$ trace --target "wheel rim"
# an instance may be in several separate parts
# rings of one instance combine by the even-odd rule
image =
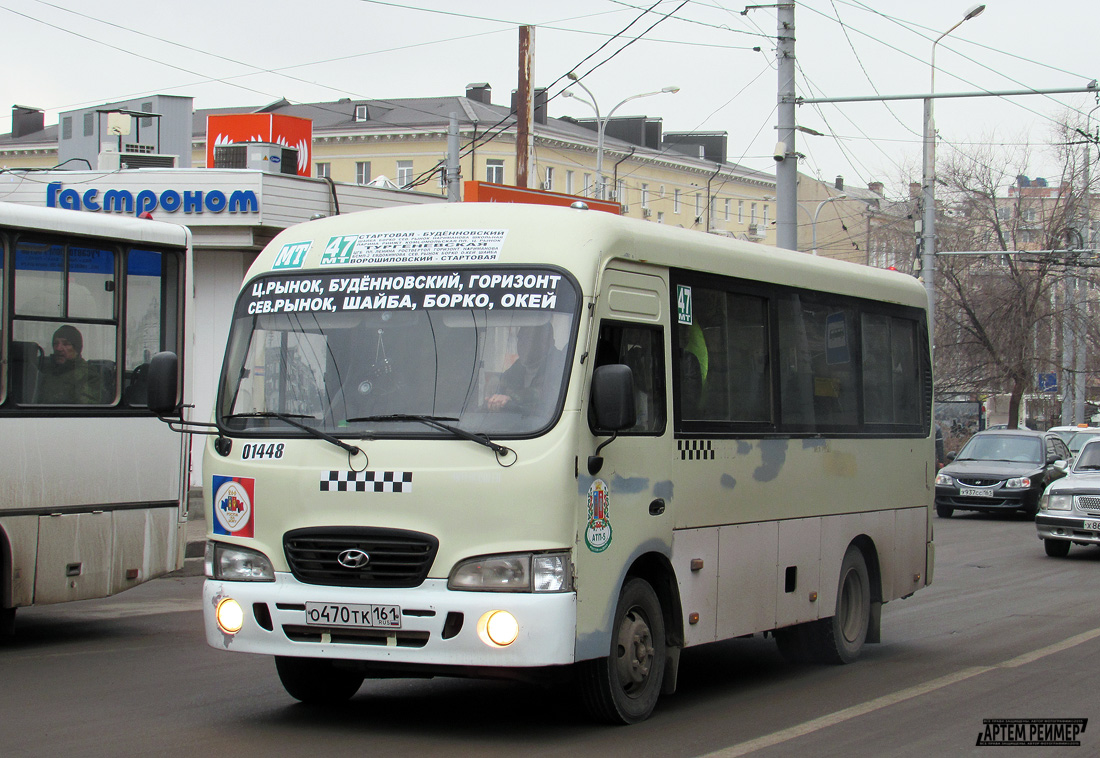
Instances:
[[[847,642],[853,643],[859,640],[863,632],[864,620],[865,595],[866,591],[862,578],[858,571],[851,569],[845,576],[841,592],[840,625],[841,632]]]
[[[633,695],[643,689],[649,678],[655,653],[651,629],[643,612],[638,607],[633,607],[624,616],[618,632],[615,663],[620,685],[626,694]]]

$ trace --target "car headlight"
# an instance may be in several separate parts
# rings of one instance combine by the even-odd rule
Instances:
[[[1073,505],[1073,496],[1068,494],[1048,494],[1044,496],[1044,500],[1042,507],[1047,510],[1052,510],[1067,511],[1072,509]]]
[[[1031,481],[1029,477],[1017,477],[1015,478],[1011,478],[1006,481],[1004,485],[1006,489],[1025,489],[1031,487]]]
[[[572,565],[568,552],[555,553],[522,553],[481,557],[463,561],[456,565],[448,580],[448,587],[453,590],[519,592],[572,592]]]
[[[258,551],[217,542],[207,541],[204,562],[204,572],[206,577],[219,580],[234,581],[249,581],[270,582],[275,581],[273,566],[268,558]]]
[[[935,482],[936,486],[954,486],[954,481],[952,477],[948,475],[942,473],[937,475]]]

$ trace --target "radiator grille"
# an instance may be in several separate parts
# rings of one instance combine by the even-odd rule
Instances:
[[[301,582],[320,585],[373,588],[405,588],[419,586],[428,574],[438,548],[438,540],[431,535],[403,530],[349,527],[341,528],[315,528],[292,530],[284,535],[284,552],[293,575]],[[348,551],[359,551],[366,556],[366,560],[345,562],[353,565],[342,565],[339,558]]]

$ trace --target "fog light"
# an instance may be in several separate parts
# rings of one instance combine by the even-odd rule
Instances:
[[[238,602],[231,598],[224,598],[218,603],[215,613],[217,623],[221,630],[226,633],[233,634],[237,633],[242,628],[244,615],[241,607]]]
[[[504,647],[510,645],[517,639],[519,631],[518,623],[514,616],[507,611],[496,610],[485,613],[478,621],[478,635],[486,644],[495,647]]]

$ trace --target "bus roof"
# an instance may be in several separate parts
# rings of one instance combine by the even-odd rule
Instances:
[[[302,271],[322,269],[334,273],[341,267],[421,267],[441,264],[393,261],[375,264],[334,263],[330,257],[323,264],[321,259],[333,238],[369,234],[409,232],[505,232],[493,264],[555,264],[572,272],[588,292],[599,268],[612,258],[722,274],[749,280],[782,283],[790,286],[886,301],[921,308],[928,304],[924,287],[913,278],[900,273],[685,229],[581,209],[510,203],[457,203],[396,207],[352,213],[299,224],[281,232],[256,260],[247,279],[281,266],[274,265],[284,246],[309,242],[310,248],[297,268]],[[485,262],[453,260],[443,265],[461,265]]]
[[[153,244],[183,247],[190,245],[191,231],[182,225],[132,217],[25,205],[0,201],[0,226],[33,230],[43,230],[92,236],[107,239],[138,241]]]

